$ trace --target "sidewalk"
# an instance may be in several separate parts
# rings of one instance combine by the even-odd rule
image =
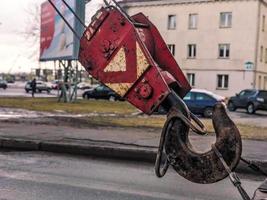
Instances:
[[[161,130],[124,128],[107,127],[85,128],[39,124],[10,123],[0,121],[0,144],[1,148],[7,148],[23,150],[36,150],[52,152],[77,154],[82,155],[102,156],[105,157],[145,161],[150,162],[154,162],[155,160]],[[267,171],[267,142],[263,141],[245,140],[243,142],[243,151],[242,156],[260,165],[264,171]],[[192,135],[190,138],[193,145],[198,150],[202,150],[209,149],[211,144],[215,139],[215,137],[209,136],[204,136]],[[239,169],[244,171],[248,167],[245,167],[244,163],[240,162]]]

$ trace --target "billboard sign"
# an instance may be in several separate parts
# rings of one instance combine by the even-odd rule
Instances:
[[[59,15],[48,1],[45,1],[41,6],[41,22],[40,45],[40,61],[57,60],[74,60],[78,59],[79,41],[74,34]],[[83,32],[83,27],[75,17],[64,3],[60,0],[53,0],[53,2],[58,9],[64,17],[69,23],[76,32],[81,36]],[[85,11],[85,5],[84,0],[65,0],[68,4],[75,12],[79,17],[80,19],[84,21]]]

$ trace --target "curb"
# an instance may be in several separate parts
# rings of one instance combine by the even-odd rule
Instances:
[[[0,139],[0,142],[1,148],[8,149],[26,150],[40,150],[40,141],[29,140],[19,139],[15,139],[3,138],[5,139]]]
[[[156,157],[156,152],[151,149],[147,148],[131,148],[123,147],[117,146],[119,147],[113,147],[109,145],[90,145],[68,143],[64,142],[60,143],[52,142],[41,142],[39,150],[43,151],[59,153],[63,153],[79,155],[96,156],[102,157],[119,159],[128,160],[135,160],[149,162],[154,162],[154,161]]]
[[[10,138],[0,138],[0,148],[3,149],[17,150],[30,151],[41,151],[57,153],[71,154],[76,155],[93,156],[117,159],[138,161],[142,161],[151,163],[155,163],[156,156],[157,152],[157,148],[149,147],[137,147],[129,144],[121,145],[116,145],[114,148],[114,144],[106,142],[102,143],[100,142],[96,142],[92,143],[88,142],[87,143],[67,141],[61,140],[56,142],[35,140],[24,139]],[[240,161],[237,167],[236,171],[241,172],[247,174],[258,174],[248,167],[244,162]],[[253,163],[261,167],[263,171],[267,172],[267,161],[252,160]]]

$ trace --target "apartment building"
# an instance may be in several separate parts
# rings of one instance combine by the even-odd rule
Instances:
[[[186,75],[192,87],[206,89],[225,96],[231,96],[243,89],[250,88],[267,89],[267,3],[262,0],[125,0],[121,4],[131,16],[132,15],[142,11],[156,25],[162,35],[170,50]]]

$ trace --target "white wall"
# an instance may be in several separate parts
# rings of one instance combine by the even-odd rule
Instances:
[[[211,1],[196,3],[172,4],[168,6],[166,2],[162,5],[156,5],[159,1],[153,3],[149,2],[146,6],[142,3],[129,4],[128,13],[131,15],[142,11],[157,27],[165,40],[167,44],[176,44],[176,53],[175,57],[185,73],[192,72],[196,73],[196,87],[210,90],[222,95],[229,96],[238,92],[243,88],[253,88],[253,72],[248,72],[244,71],[244,63],[248,61],[255,62],[256,58],[258,22],[258,15],[259,1],[255,0],[251,0],[245,1],[242,0],[238,1]],[[220,12],[232,12],[232,28],[219,28],[219,20]],[[217,78],[217,74],[229,74],[229,86],[228,90],[220,90],[216,89]],[[230,43],[230,59],[218,59],[218,43]],[[198,28],[195,30],[188,30],[188,19],[190,13],[198,13]],[[197,44],[197,55],[196,59],[187,59],[187,45],[191,43]],[[177,25],[176,30],[167,30],[168,15],[177,15],[176,23]],[[267,26],[264,35],[267,39]],[[267,11],[263,11],[266,13],[266,24],[267,22]]]

